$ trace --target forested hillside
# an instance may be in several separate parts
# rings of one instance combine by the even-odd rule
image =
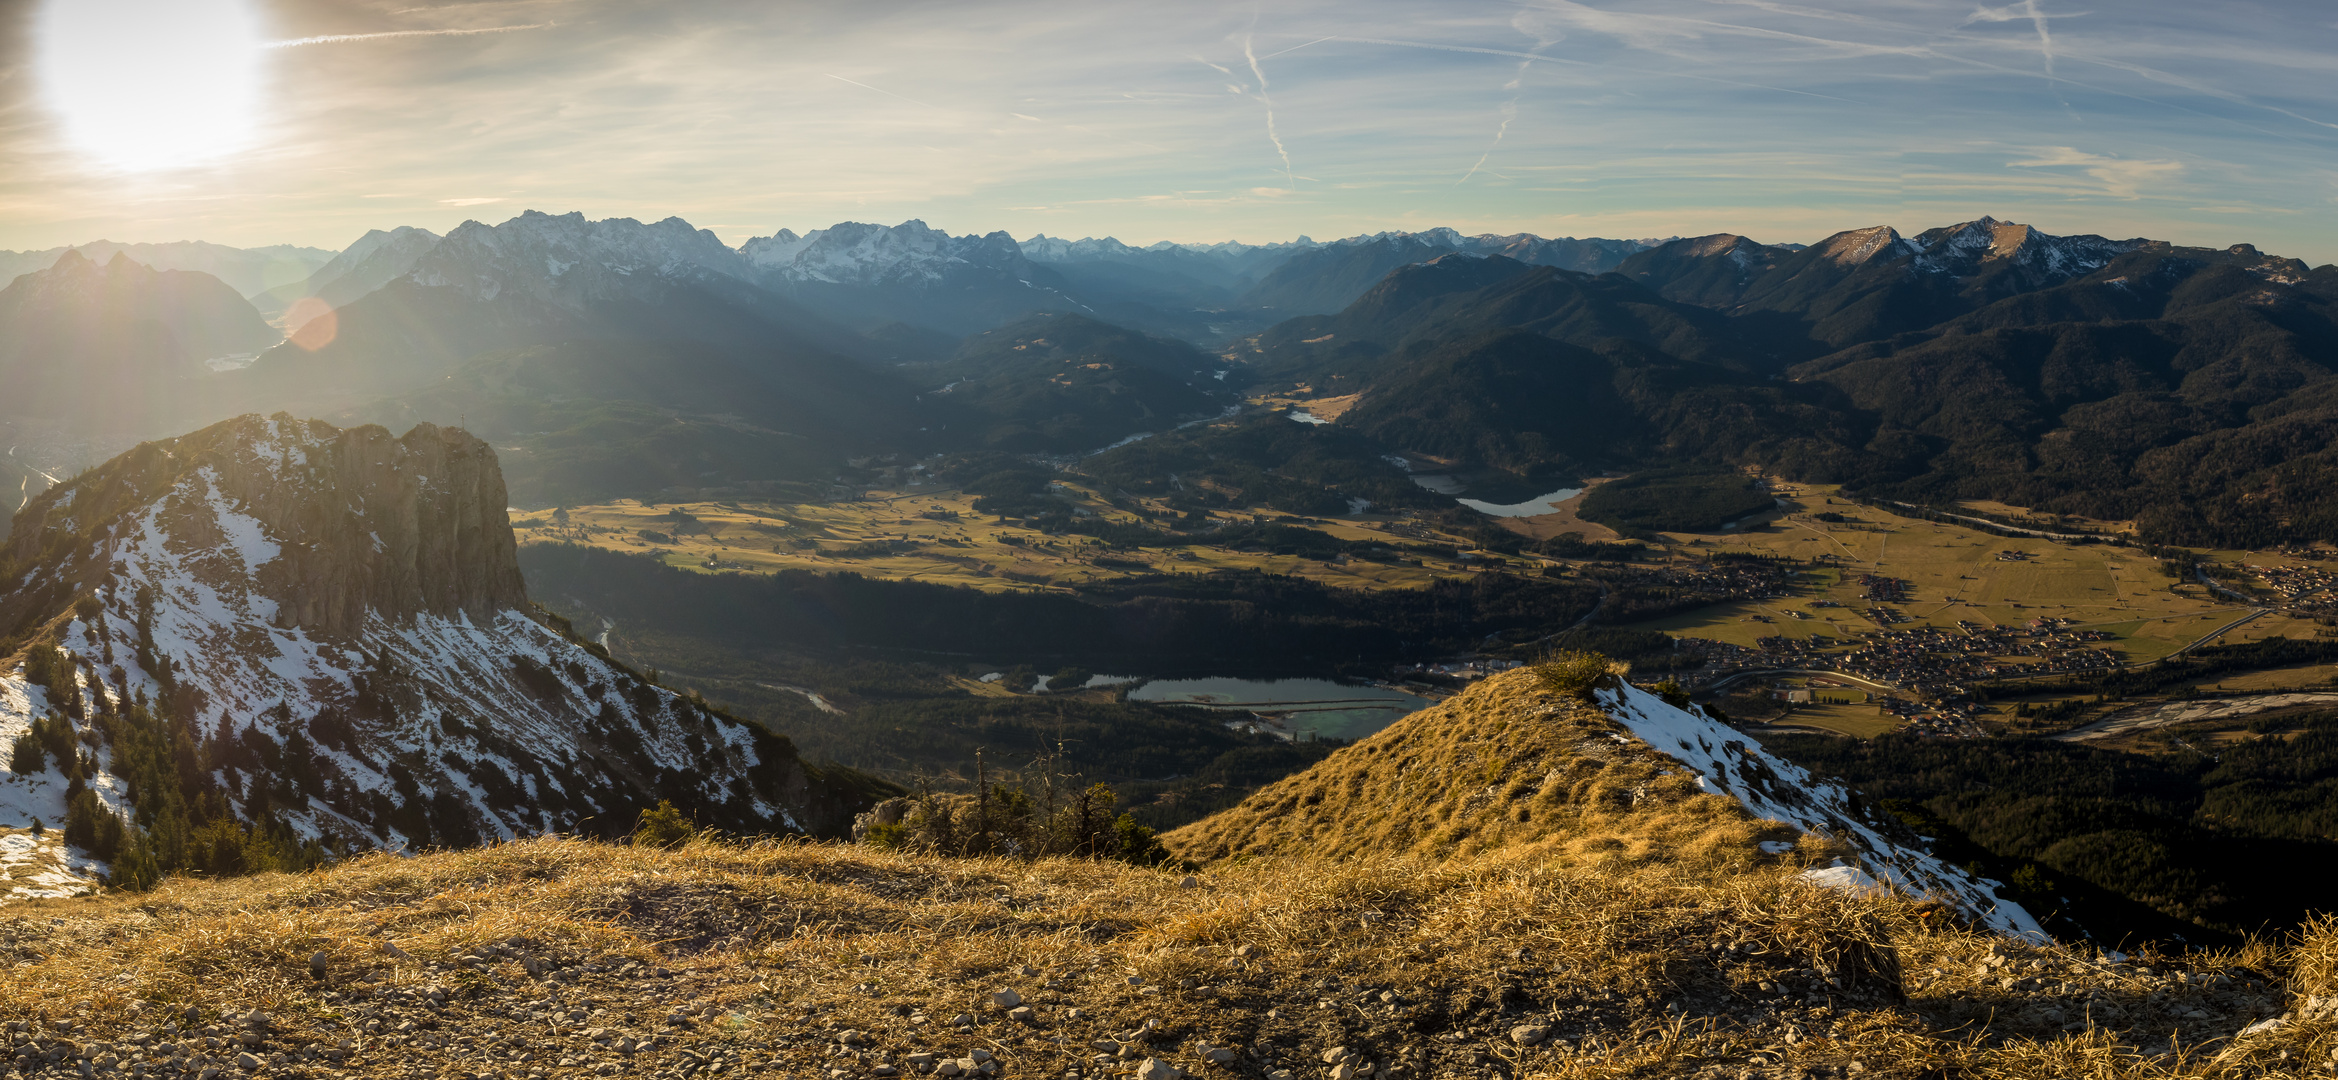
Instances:
[[[1267,386],[1320,395],[1362,394],[1340,421],[1381,446],[1509,473],[1700,464],[1762,467],[1802,481],[1844,484],[1859,493],[1920,503],[1989,499],[2051,512],[2134,522],[2154,542],[2241,547],[2312,541],[2338,532],[2338,320],[2338,269],[2263,254],[2245,244],[2221,250],[2087,236],[2057,237],[1987,218],[1906,238],[1884,228],[1848,231],[1810,248],[1769,247],[1732,234],[1678,241],[1636,254],[1604,277],[1456,256],[1398,269],[1339,314],[1293,319],[1232,350]]]
[[[2327,903],[2326,881],[2298,869],[2338,864],[2338,715],[2319,714],[2269,725],[2265,736],[2209,753],[2143,756],[2048,740],[1936,740],[1905,736],[1860,740],[1785,735],[1772,743],[1780,752],[1817,771],[1835,775],[1878,798],[1914,800],[1990,850],[2129,897],[2174,917],[2228,934],[2293,923]]]

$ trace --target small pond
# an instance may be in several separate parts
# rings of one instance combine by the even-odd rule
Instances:
[[[1407,714],[1437,703],[1433,700],[1381,686],[1349,684],[1320,679],[1285,679],[1263,680],[1214,677],[1210,678],[1154,680],[1128,693],[1130,700],[1196,706],[1216,710],[1257,714],[1265,719],[1264,729],[1286,738],[1322,737],[1352,739],[1374,734]]]

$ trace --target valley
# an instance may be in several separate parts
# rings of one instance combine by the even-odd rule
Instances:
[[[161,388],[99,425],[79,413],[6,419],[50,468],[12,467],[22,498],[0,566],[0,805],[15,899],[354,865],[380,850],[468,849],[554,831],[641,847],[702,828],[709,859],[780,837],[912,860],[1093,858],[1206,873],[1403,853],[1443,863],[1775,879],[1791,893],[1846,870],[1948,903],[1963,929],[2027,940],[2237,943],[2259,926],[2301,926],[2318,901],[2266,869],[2326,855],[2327,718],[2338,598],[2314,529],[2317,473],[2254,442],[2314,430],[2321,374],[2246,409],[2179,372],[2236,321],[2283,348],[2321,355],[2324,286],[2271,257],[2040,235],[1983,219],[1911,240],[1794,250],[1737,239],[1556,245],[1413,233],[1282,249],[1132,251],[850,224],[729,247],[687,224],[527,213],[499,225],[373,233],[300,285],[271,292],[294,336],[241,367],[185,368],[214,339],[246,344],[253,320],[217,287],[117,260],[25,274],[0,312]],[[2207,286],[2110,315],[2150,325],[2107,345],[2036,305],[2096,303],[2088,278],[2147,263],[2165,278],[2270,281],[2289,291],[2280,320]],[[2224,504],[2192,497],[2211,460],[2264,495]],[[109,319],[143,304],[186,338],[108,336]],[[1896,295],[1889,317],[1831,309],[1872,288]],[[1714,277],[1716,252],[1793,288]],[[132,440],[220,410],[242,414],[188,435]],[[2062,269],[2015,277],[1995,260],[2028,258]],[[582,980],[624,965],[576,953]]]
[[[0,1080],[2338,1080],[2338,122],[2338,26],[2323,6],[1698,0],[1211,5],[21,0],[0,47]]]
[[[1376,562],[1360,559],[1279,553],[1245,533],[1240,548],[1199,541],[1167,549],[1112,546],[1094,537],[1048,531],[1027,522],[996,519],[972,508],[977,495],[940,487],[923,491],[868,490],[861,499],[821,503],[761,503],[750,501],[598,504],[563,508],[565,525],[544,511],[515,519],[524,543],[579,543],[611,550],[650,554],[672,567],[713,572],[768,572],[783,569],[860,573],[889,580],[932,582],[993,591],[1040,589],[1066,591],[1080,585],[1170,573],[1249,571],[1296,576],[1344,588],[1420,588],[1439,572],[1463,572],[1469,566],[1457,558]],[[1420,540],[1399,521],[1308,518],[1261,507],[1209,518],[1228,526],[1282,525],[1356,544],[1407,545]],[[1051,484],[1051,494],[1070,512],[1105,523],[1143,529],[1153,520],[1115,505],[1075,479]],[[1154,516],[1175,516],[1164,506],[1142,506]]]
[[[1775,510],[1726,533],[1648,533],[1649,545],[1625,564],[1549,545],[1554,521],[1579,525],[1570,499],[1551,515],[1514,516],[1423,513],[1314,518],[1259,505],[1181,517],[1167,501],[1106,496],[1074,467],[1048,483],[1039,520],[983,515],[963,489],[866,490],[861,498],[819,503],[621,503],[539,512],[514,521],[524,544],[582,545],[650,557],[674,569],[709,574],[838,573],[1002,592],[1042,590],[1076,597],[1084,588],[1169,574],[1271,573],[1344,589],[1419,589],[1445,576],[1522,574],[1584,581],[1612,593],[1687,610],[1639,619],[1624,604],[1590,615],[1590,625],[1626,633],[1658,633],[1703,657],[1699,664],[1664,666],[1693,687],[1741,697],[1755,684],[1812,691],[1772,723],[1871,737],[1911,722],[1946,733],[1979,735],[2002,726],[2021,697],[2020,683],[2148,665],[2192,648],[2321,635],[2314,611],[2244,606],[2191,580],[2168,577],[2169,552],[2005,534],[1952,518],[1935,520],[1842,497],[1839,487],[1771,481]],[[1529,659],[1561,625],[1534,635],[1493,639],[1461,654]],[[1777,568],[1738,586],[1713,578],[1714,566]],[[1967,688],[1988,682],[2003,705],[1973,703]],[[2311,563],[2288,558],[2265,572],[2295,576]],[[2240,559],[2241,553],[2197,552],[2186,557]],[[1291,530],[1279,537],[1254,531],[1259,523]],[[1233,530],[1232,543],[1212,543],[1218,530]]]

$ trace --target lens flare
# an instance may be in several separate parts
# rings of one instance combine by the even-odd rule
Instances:
[[[247,146],[256,130],[261,90],[261,29],[246,0],[47,0],[36,27],[41,86],[69,141],[102,163],[127,170],[163,169],[214,160]]]
[[[338,335],[338,312],[323,300],[315,297],[305,297],[293,303],[288,309],[283,324],[287,329],[287,338],[293,344],[310,352],[330,344]]]

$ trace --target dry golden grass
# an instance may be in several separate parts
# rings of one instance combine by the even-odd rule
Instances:
[[[1483,680],[1455,699],[1413,714],[1314,768],[1264,788],[1231,810],[1167,834],[1163,841],[1187,859],[1210,860],[1271,855],[1352,858],[1395,855],[1433,859],[1496,856],[1513,859],[1550,859],[1615,867],[1663,861],[1732,872],[1781,863],[1758,849],[1759,840],[1796,841],[1798,830],[1751,817],[1734,798],[1702,791],[1695,775],[1636,739],[1587,701],[1550,692],[1534,671],[1522,670]]]
[[[575,543],[654,557],[677,568],[702,572],[799,570],[856,572],[879,578],[950,584],[990,591],[1068,588],[1152,573],[1249,570],[1298,575],[1332,585],[1364,589],[1418,588],[1464,567],[1450,563],[1416,566],[1363,561],[1331,562],[1206,545],[1111,551],[1083,538],[1051,534],[978,513],[966,492],[937,489],[920,493],[876,493],[871,499],[811,504],[708,502],[649,505],[629,501],[568,508],[567,525],[555,525],[549,514],[535,513],[515,520],[520,543]],[[1247,521],[1254,515],[1288,523],[1302,522],[1343,539],[1407,543],[1413,538],[1389,533],[1387,518],[1304,519],[1263,506],[1224,514],[1228,520]],[[1088,513],[1125,523],[1142,522],[1069,476],[1058,493]],[[838,551],[878,539],[904,542],[898,554],[843,558]],[[679,524],[667,515],[678,509],[695,520]],[[643,530],[666,534],[666,543],[643,539]]]
[[[2324,1075],[2338,1030],[2265,976],[2326,988],[2338,937],[2329,921],[2250,954],[2110,966],[2078,953],[2013,945],[1949,926],[1922,905],[1818,891],[1775,869],[1733,874],[1659,861],[1624,870],[1535,859],[1248,861],[1185,885],[1177,874],[1081,861],[942,860],[823,845],[694,843],[670,852],[547,839],[416,858],[374,856],[317,874],[169,884],[154,893],[10,906],[0,918],[0,1042],[38,1054],[67,1046],[48,1076],[90,1059],[151,1057],[157,1045],[236,1035],[235,1019],[257,1007],[271,1019],[259,1064],[271,1075],[683,1075],[717,1064],[752,1075],[915,1074],[913,1054],[994,1054],[1005,1075],[1104,1075],[1155,1055],[1197,1074],[1325,1076],[1324,1051],[1340,1046],[1392,1076],[1717,1077],[1761,1076],[2182,1077]],[[2291,1011],[2296,1020],[2235,1043],[2230,1037],[2248,1019]],[[1035,1015],[1013,1021],[988,996],[1015,989]],[[1511,1035],[1521,1025],[1547,1029],[1544,1042],[1522,1047]],[[2222,985],[2244,960],[2265,973]],[[1218,1046],[1238,1052],[1225,1066],[1202,1057]],[[198,1050],[224,1063],[239,1049]]]
[[[1795,871],[1832,853],[1814,836],[1787,856],[1762,856],[1754,841],[1791,833],[1713,795],[1577,698],[1559,698],[1526,671],[1490,681],[1266,792],[1232,813],[1171,835],[1181,849],[1222,857],[1200,876],[1077,859],[956,859],[787,841],[695,840],[668,851],[553,838],[415,857],[373,855],[315,874],[168,882],[156,891],[0,907],[0,1072],[197,1075],[212,1067],[287,1076],[915,1076],[948,1061],[1005,1075],[1122,1076],[1153,1056],[1202,1077],[1322,1078],[1340,1047],[1369,1080],[1450,1077],[1670,1078],[2188,1078],[2329,1075],[2338,1038],[2338,919],[2232,952],[2110,962],[2085,950],[2022,945],[1957,926],[1938,905],[1813,888]]]

